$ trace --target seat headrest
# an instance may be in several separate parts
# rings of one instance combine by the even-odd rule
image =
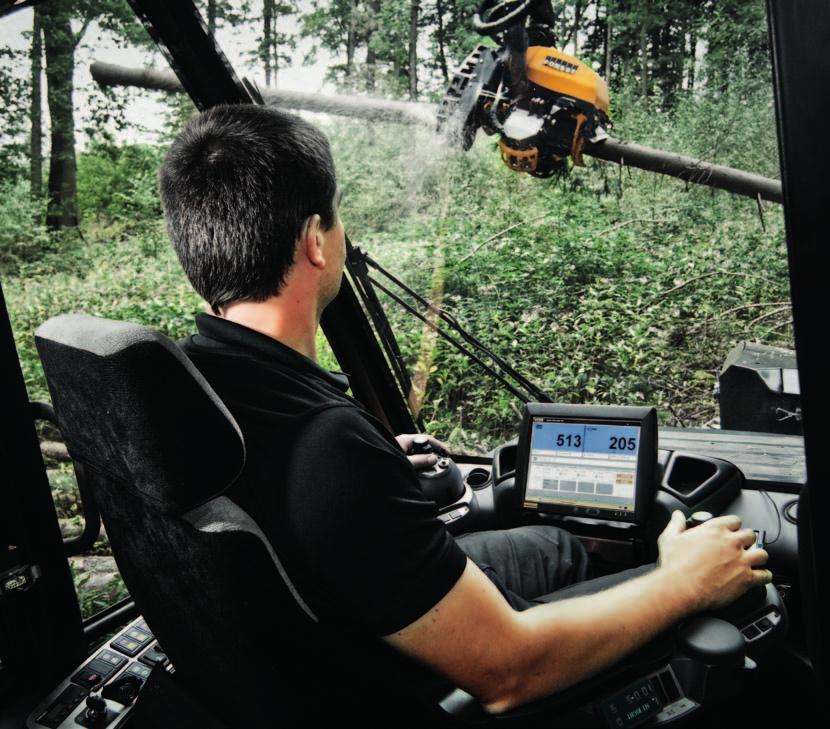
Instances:
[[[138,497],[166,513],[182,513],[220,494],[234,481],[245,463],[245,448],[241,431],[224,404],[180,349],[164,335],[140,325],[75,314],[53,317],[36,330],[35,339],[62,434],[72,457],[124,482]]]

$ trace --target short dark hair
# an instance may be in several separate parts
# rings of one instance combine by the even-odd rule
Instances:
[[[294,260],[295,245],[307,217],[319,213],[323,229],[328,230],[336,223],[335,196],[337,187],[334,164],[326,135],[302,118],[256,104],[217,105],[190,120],[177,135],[160,169],[160,191],[170,239],[191,285],[215,310],[234,301],[262,301],[278,293]]]

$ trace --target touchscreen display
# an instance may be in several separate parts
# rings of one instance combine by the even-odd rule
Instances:
[[[639,424],[588,420],[577,422],[548,417],[534,417],[532,423],[525,501],[562,505],[635,512],[635,486],[637,482],[637,464],[641,429]]]

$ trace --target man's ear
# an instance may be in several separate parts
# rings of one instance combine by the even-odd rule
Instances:
[[[320,226],[321,220],[320,215],[315,214],[306,219],[301,233],[300,250],[303,251],[309,262],[316,267],[325,267],[325,260],[323,248],[323,239]]]

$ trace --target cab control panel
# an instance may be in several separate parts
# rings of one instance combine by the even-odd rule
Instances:
[[[673,721],[699,707],[699,703],[685,696],[671,665],[667,665],[658,671],[643,678],[627,686],[622,690],[604,698],[598,702],[598,708],[607,725],[615,729],[627,729],[649,722],[653,725],[657,725]]]
[[[173,673],[172,665],[144,619],[139,617],[122,630],[107,644],[99,649],[45,699],[27,718],[26,729],[76,729],[81,726],[97,729],[114,729],[123,723],[138,693],[156,666]]]

